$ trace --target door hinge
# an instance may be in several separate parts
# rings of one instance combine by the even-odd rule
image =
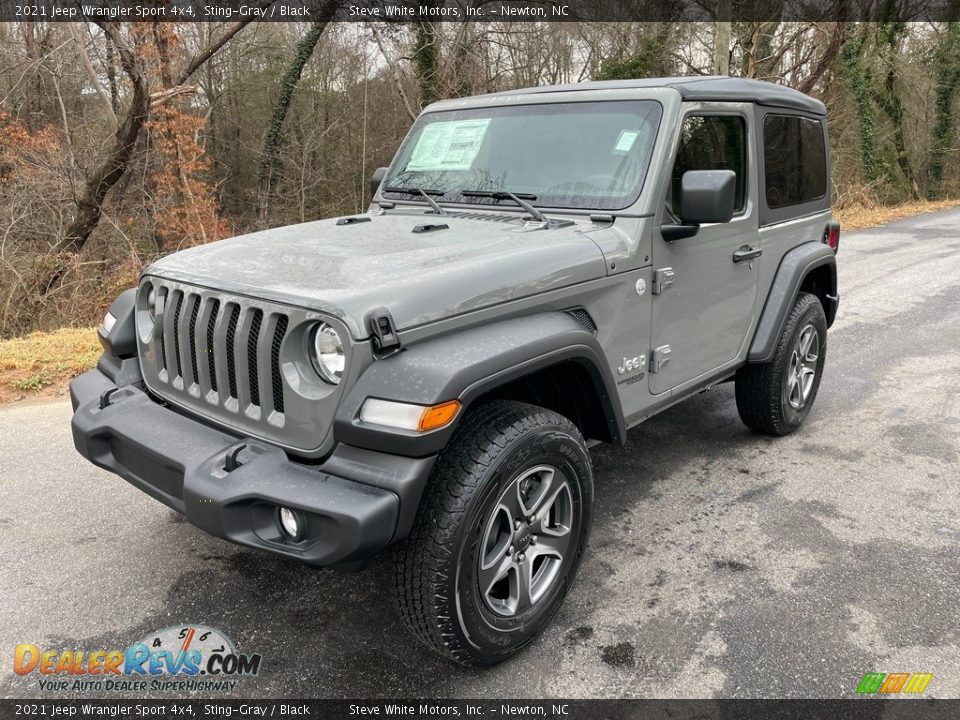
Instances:
[[[664,345],[651,350],[649,369],[651,373],[657,373],[670,362],[672,354],[670,345]]]
[[[659,269],[654,272],[652,284],[652,294],[659,295],[672,285],[674,281],[675,273],[671,267],[667,267]]]

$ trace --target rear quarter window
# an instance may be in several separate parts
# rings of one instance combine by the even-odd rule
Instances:
[[[820,121],[799,116],[767,114],[764,119],[763,128],[765,190],[766,205],[772,210],[808,203],[823,198],[827,191],[827,173],[825,144],[823,127]]]

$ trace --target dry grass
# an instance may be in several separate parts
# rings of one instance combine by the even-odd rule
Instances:
[[[866,205],[857,204],[835,210],[834,215],[839,221],[843,231],[857,230],[876,226],[919,214],[952,208],[960,206],[960,199],[932,201],[923,200],[910,202],[894,206]]]
[[[23,337],[0,341],[0,403],[35,397],[63,395],[70,379],[95,366],[101,350],[94,328],[64,328],[50,333],[36,332]]]

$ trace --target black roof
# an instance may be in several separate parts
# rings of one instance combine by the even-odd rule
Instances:
[[[668,87],[677,90],[685,101],[740,101],[799,110],[820,115],[826,115],[826,108],[822,102],[791,88],[764,81],[726,76],[689,76],[683,77],[596,81],[521,89],[496,94],[507,95],[613,89],[648,88]]]

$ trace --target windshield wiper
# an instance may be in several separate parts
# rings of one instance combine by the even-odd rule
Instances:
[[[440,215],[447,215],[447,213],[431,196],[435,195],[441,197],[445,195],[445,191],[419,188],[391,187],[384,187],[382,191],[401,194],[416,195],[422,196],[435,212]]]
[[[542,212],[525,200],[536,200],[538,196],[527,193],[513,193],[505,191],[463,190],[460,194],[467,197],[486,197],[498,200],[509,199],[513,201],[539,222],[548,223],[548,219]]]

